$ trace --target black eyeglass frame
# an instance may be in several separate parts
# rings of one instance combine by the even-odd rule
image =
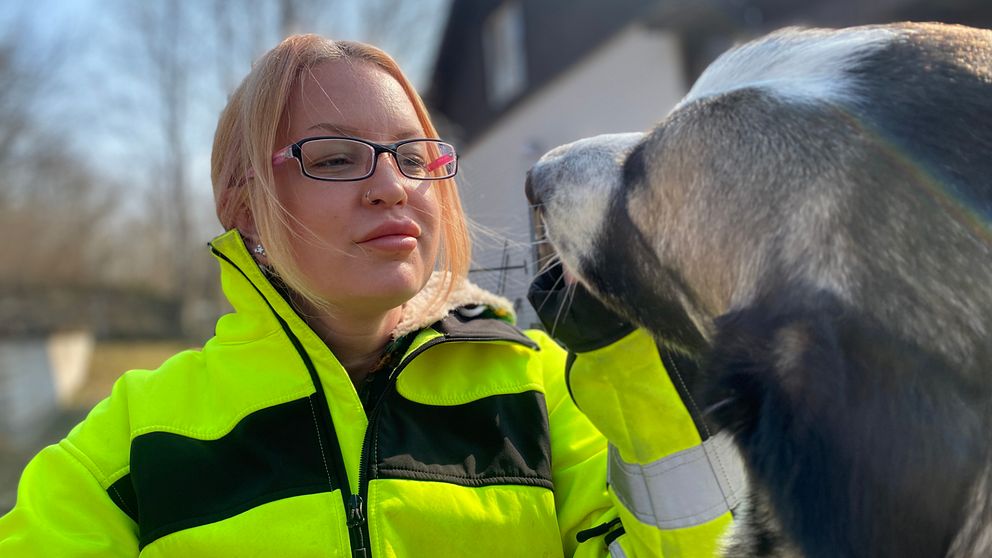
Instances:
[[[416,180],[441,180],[451,178],[457,174],[458,166],[458,152],[452,144],[435,138],[412,138],[389,144],[380,144],[359,138],[346,136],[313,136],[305,138],[276,151],[271,158],[273,166],[281,165],[290,159],[296,159],[302,174],[307,177],[315,180],[337,182],[350,182],[363,180],[369,178],[375,173],[380,155],[385,152],[391,154],[400,173],[405,177]],[[302,145],[315,140],[345,140],[367,145],[373,148],[373,155],[371,168],[367,174],[356,178],[334,178],[314,176],[306,170],[302,157]],[[443,144],[450,148],[454,156],[454,168],[450,174],[438,177],[430,176],[409,176],[403,169],[398,158],[398,150],[402,145],[420,141],[426,141]],[[445,165],[450,163],[445,161]]]

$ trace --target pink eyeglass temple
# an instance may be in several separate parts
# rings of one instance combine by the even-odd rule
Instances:
[[[434,171],[438,168],[447,164],[454,160],[454,156],[449,154],[445,154],[428,164],[425,168],[428,172]]]
[[[280,150],[273,154],[271,162],[274,167],[282,164],[292,158],[291,149],[292,146],[288,146]],[[251,179],[255,177],[255,173],[253,168],[248,168],[246,175],[246,179]]]
[[[292,158],[292,146],[290,145],[276,152],[272,156],[272,165],[277,166],[283,163]]]

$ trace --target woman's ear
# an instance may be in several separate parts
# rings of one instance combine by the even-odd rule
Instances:
[[[253,217],[250,211],[247,207],[242,207],[236,214],[234,220],[234,225],[248,242],[256,243],[260,242],[260,237]]]
[[[244,241],[247,248],[255,260],[260,266],[267,267],[270,265],[265,248],[263,244],[254,219],[251,213],[247,207],[244,207],[236,213],[234,224],[240,233]]]

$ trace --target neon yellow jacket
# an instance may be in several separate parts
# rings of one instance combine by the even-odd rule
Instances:
[[[743,497],[744,467],[728,436],[708,429],[692,393],[698,371],[693,363],[659,346],[645,330],[638,329],[615,342],[599,349],[573,355],[569,362],[568,383],[573,400],[609,441],[608,483],[610,496],[619,512],[620,527],[610,530],[604,541],[614,557],[626,556],[703,557],[720,555],[720,546],[733,521],[732,513]]]
[[[23,472],[15,508],[0,520],[0,556],[114,557],[283,556],[603,556],[636,549],[638,556],[707,556],[721,530],[673,534],[678,553],[664,553],[658,528],[630,516],[625,535],[607,542],[600,531],[580,545],[575,539],[578,532],[610,523],[618,514],[616,492],[606,488],[607,445],[603,437],[574,405],[564,381],[565,353],[541,332],[522,333],[504,321],[457,309],[428,327],[413,329],[415,336],[381,401],[368,416],[346,372],[324,344],[285,301],[254,264],[236,232],[228,232],[210,244],[221,265],[223,288],[236,312],[220,318],[215,335],[200,351],[181,352],[154,371],[130,370],[116,384],[111,395],[59,443],[42,450]]]

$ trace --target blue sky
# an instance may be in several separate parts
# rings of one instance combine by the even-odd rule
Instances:
[[[149,188],[145,165],[149,154],[163,148],[154,91],[148,88],[147,80],[134,64],[136,45],[141,39],[123,12],[140,2],[158,2],[166,4],[167,0],[35,0],[31,2],[7,2],[0,6],[0,31],[0,36],[13,33],[31,46],[28,52],[47,53],[60,46],[64,53],[52,67],[53,86],[42,104],[32,109],[38,117],[45,120],[65,139],[87,154],[90,162],[129,189]],[[188,102],[186,140],[189,148],[190,180],[194,203],[205,210],[195,212],[201,225],[209,227],[214,222],[209,177],[209,152],[215,124],[226,94],[215,79],[191,83]],[[436,5],[437,17],[419,21],[414,30],[420,49],[403,49],[392,53],[419,87],[425,87],[437,41],[447,16],[447,0],[427,0]],[[333,18],[333,23],[321,24],[322,18],[314,16],[305,30],[341,38],[362,40],[361,23],[354,21],[354,11],[362,0],[346,0],[338,4],[341,8],[323,19]],[[210,17],[211,0],[186,0],[193,8],[203,11],[203,17]],[[250,69],[250,60],[244,59],[230,72],[239,79]],[[123,205],[139,209],[140,192]],[[208,66],[216,61],[197,59],[193,63]]]

